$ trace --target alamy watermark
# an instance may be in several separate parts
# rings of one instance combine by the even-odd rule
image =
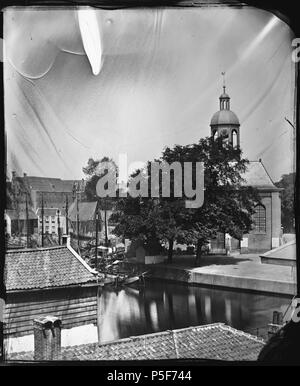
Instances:
[[[300,60],[300,38],[296,38],[292,40],[292,46],[295,47],[297,47],[293,50],[292,55],[292,59],[294,63],[298,63]]]
[[[163,197],[186,197],[185,204],[186,208],[198,208],[202,206],[204,201],[204,166],[203,162],[173,162],[171,165],[166,162],[150,162],[146,167],[138,169],[135,175],[128,178],[130,167],[127,166],[127,154],[119,154],[118,168],[114,162],[105,161],[99,163],[96,172],[100,177],[97,183],[96,190],[98,197],[117,197],[117,190],[119,197],[127,197],[128,195],[134,198],[139,197],[150,197],[154,198]],[[135,163],[140,165],[143,163]],[[171,185],[171,177],[173,182]]]
[[[299,323],[300,321],[300,298],[293,298],[291,306],[292,306],[292,310],[290,320],[294,322],[295,323]]]

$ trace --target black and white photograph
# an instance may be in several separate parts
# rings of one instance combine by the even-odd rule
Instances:
[[[158,361],[230,365],[240,363],[300,365],[300,278],[296,239],[298,220],[296,215],[298,102],[297,97],[300,40],[288,18],[282,13],[233,1],[228,4],[203,2],[197,6],[146,6],[117,6],[107,0],[101,4],[79,5],[11,5],[3,8],[2,66],[3,70],[4,177],[2,186],[4,203],[3,250],[1,261],[4,293],[1,297],[2,358],[4,364],[93,362],[138,363]],[[150,373],[148,381],[192,381],[193,371],[160,371]],[[143,383],[148,376],[141,371],[119,372],[110,368],[105,380]]]

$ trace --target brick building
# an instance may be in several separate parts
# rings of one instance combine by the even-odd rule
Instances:
[[[14,206],[25,206],[26,196],[30,207],[30,213],[32,212],[36,215],[35,218],[36,222],[35,229],[40,235],[42,226],[42,205],[44,205],[44,232],[51,234],[53,233],[58,234],[58,228],[61,227],[61,234],[66,233],[66,207],[69,207],[74,200],[77,191],[84,192],[84,180],[64,180],[57,178],[40,177],[34,176],[27,176],[26,172],[22,177],[16,175],[16,171],[12,173],[11,190],[18,190],[18,203],[14,203]]]

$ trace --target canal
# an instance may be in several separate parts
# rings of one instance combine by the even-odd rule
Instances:
[[[249,293],[245,292],[186,285],[155,280],[146,282],[144,287],[127,287],[120,290],[104,289],[100,301],[100,314],[98,318],[99,326],[98,330],[100,343],[127,337],[161,331],[169,329],[175,329],[192,326],[221,322],[240,330],[264,337],[267,337],[267,326],[272,320],[273,311],[280,311],[285,313],[291,300],[291,296],[285,296],[266,294]]]
[[[267,326],[272,320],[273,311],[279,311],[285,313],[291,300],[291,296],[285,296],[244,292],[198,286],[192,286],[159,280],[149,280],[142,286],[129,286],[116,289],[112,287],[99,288],[95,287],[90,288],[65,291],[55,290],[45,304],[40,294],[32,295],[31,303],[25,303],[15,294],[11,294],[10,304],[22,306],[23,312],[11,312],[7,314],[7,322],[5,326],[6,346],[7,352],[33,351],[34,347],[33,328],[33,319],[50,314],[61,318],[63,323],[62,336],[62,346],[70,346],[96,342],[103,343],[128,337],[167,330],[221,322],[243,331],[256,335],[267,338]],[[24,325],[29,326],[23,334]],[[70,304],[66,309],[61,304]],[[40,303],[44,306],[38,312]]]

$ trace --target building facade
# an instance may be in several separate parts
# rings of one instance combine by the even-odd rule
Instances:
[[[211,251],[217,253],[224,252],[228,249],[232,251],[236,250],[243,253],[252,252],[263,252],[278,247],[280,243],[281,227],[281,202],[279,193],[281,189],[277,188],[272,180],[261,159],[254,161],[250,161],[246,171],[243,176],[245,186],[251,186],[257,189],[261,201],[256,205],[253,217],[254,226],[250,233],[244,235],[242,241],[236,240],[228,235],[220,234],[216,239],[212,240],[210,245]],[[211,133],[212,139],[222,135],[230,143],[236,147],[240,147],[240,123],[238,117],[230,108],[230,98],[226,91],[225,83],[223,87],[223,92],[220,97],[220,109],[213,116],[210,123]]]

